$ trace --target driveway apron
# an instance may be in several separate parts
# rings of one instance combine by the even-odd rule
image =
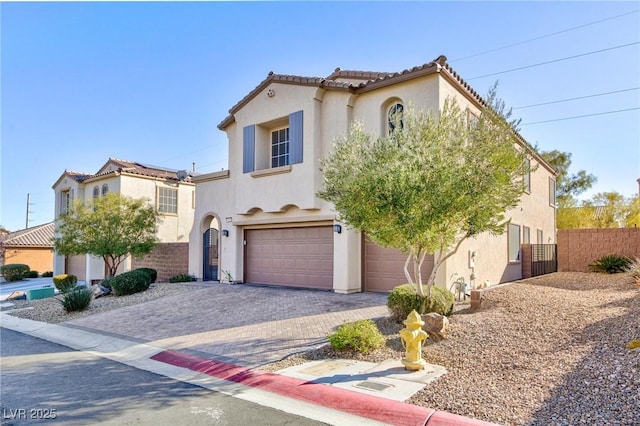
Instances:
[[[168,349],[192,351],[199,354],[249,367],[254,367],[279,360],[293,354],[313,349],[326,343],[326,335],[346,321],[379,318],[387,315],[386,294],[368,293],[338,294],[326,291],[245,285],[216,284],[200,289],[186,292],[182,295],[173,296],[65,322],[63,325],[88,329],[140,341]]]

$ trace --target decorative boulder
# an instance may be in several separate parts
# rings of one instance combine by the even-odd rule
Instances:
[[[111,293],[110,289],[97,284],[98,285],[92,285],[91,288],[92,294],[94,298],[98,298],[107,295]]]
[[[430,334],[435,336],[442,337],[447,330],[449,322],[448,318],[446,316],[436,313],[432,312],[432,313],[422,315],[421,317],[425,324],[424,323],[423,329]]]

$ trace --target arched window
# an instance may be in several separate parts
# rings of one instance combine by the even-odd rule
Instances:
[[[102,187],[102,196],[106,195],[108,193],[109,189],[107,184],[104,184]]]
[[[402,103],[395,103],[388,109],[387,116],[387,121],[388,133],[391,134],[397,129],[402,129],[404,124],[403,121],[403,113],[404,107]]]
[[[96,197],[97,199],[100,194],[100,190],[98,186],[96,184],[93,189],[93,196],[94,200]]]

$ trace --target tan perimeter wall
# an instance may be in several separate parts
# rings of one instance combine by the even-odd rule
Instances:
[[[558,230],[557,234],[558,254],[558,272],[588,272],[588,265],[605,255],[616,254],[633,258],[640,257],[640,228],[610,228],[606,229],[580,229]]]
[[[189,244],[185,243],[161,243],[157,245],[153,252],[139,260],[132,258],[131,269],[145,267],[154,269],[158,272],[157,282],[167,282],[170,278],[180,274],[188,274],[188,266]]]

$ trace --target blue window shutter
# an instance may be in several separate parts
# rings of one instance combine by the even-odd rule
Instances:
[[[255,125],[251,125],[243,128],[243,173],[253,172],[255,167]]]
[[[289,126],[290,130],[289,153],[290,164],[303,163],[303,110],[296,112],[289,115]]]

